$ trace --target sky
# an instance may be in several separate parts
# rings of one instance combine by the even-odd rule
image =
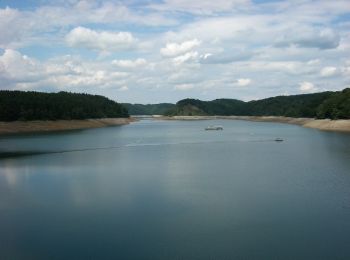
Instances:
[[[120,1],[82,0],[0,0],[0,89],[50,92],[67,91],[103,95],[118,102],[147,103],[176,102],[184,98],[195,98],[203,100],[212,100],[218,98],[233,98],[247,101],[280,95],[287,95],[340,90],[350,86],[350,0],[190,0],[130,0]]]

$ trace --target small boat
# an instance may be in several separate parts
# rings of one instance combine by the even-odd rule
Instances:
[[[276,138],[274,141],[278,142],[282,142],[284,140],[281,138]]]
[[[209,126],[204,129],[206,130],[223,130],[223,127],[221,126],[215,126],[211,125],[213,126]]]

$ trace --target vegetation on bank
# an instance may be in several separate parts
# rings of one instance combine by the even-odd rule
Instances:
[[[29,91],[30,92],[18,91],[11,91],[5,90],[0,92],[0,121],[33,120],[68,120],[77,119],[100,118],[112,118],[129,117],[128,111],[120,104],[105,97],[97,95],[81,94],[64,92],[54,93],[45,93]]]
[[[326,118],[333,119],[350,119],[350,89],[348,88],[338,92],[325,92],[309,94],[286,96],[279,96],[255,101],[245,102],[233,99],[218,99],[211,101],[203,101],[195,99],[185,99],[178,102],[175,107],[169,110],[164,114],[171,116],[179,115],[182,116],[219,115],[254,116],[277,116],[296,117],[317,118],[322,119]]]

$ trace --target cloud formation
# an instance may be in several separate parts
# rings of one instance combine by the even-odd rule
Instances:
[[[317,9],[313,0],[293,1],[210,0],[118,1],[74,1],[12,1],[0,2],[0,89],[19,89],[49,91],[64,90],[100,94],[125,102],[151,103],[156,102],[175,102],[188,96],[207,100],[224,97],[248,100],[284,94],[294,94],[328,90],[339,90],[350,86],[350,6],[347,0],[317,1]]]
[[[300,90],[304,93],[313,92],[317,90],[317,89],[313,83],[309,82],[301,82],[299,85]]]
[[[34,81],[38,79],[38,72],[44,68],[39,63],[25,55],[23,55],[19,52],[15,50],[9,49],[5,49],[3,54],[0,58],[0,78],[4,80],[8,81],[12,83],[25,82],[30,81],[28,82]]]
[[[245,87],[251,84],[252,82],[252,80],[248,78],[241,78],[237,80],[237,85],[241,87]]]
[[[67,34],[65,38],[68,45],[72,47],[83,48],[104,51],[113,51],[126,50],[131,48],[136,44],[136,40],[130,32],[121,32],[95,31],[88,28],[82,27],[76,27]]]
[[[174,86],[174,88],[175,90],[186,91],[194,88],[194,85],[192,84],[178,84]]]
[[[324,77],[331,77],[337,74],[338,72],[337,68],[335,67],[328,66],[328,67],[321,68],[323,69],[321,71],[320,74],[323,78]]]
[[[139,67],[144,66],[148,63],[147,62],[146,60],[142,58],[137,58],[139,59],[131,60],[114,60],[113,59],[112,64],[122,68],[135,68]]]
[[[165,47],[163,48],[161,48],[160,52],[163,56],[168,57],[173,57],[187,52],[200,45],[200,41],[197,39],[192,39],[194,40],[185,41],[181,43],[167,43]]]

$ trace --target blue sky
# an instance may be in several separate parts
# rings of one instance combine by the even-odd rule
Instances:
[[[145,103],[172,102],[188,97],[210,100],[217,98],[233,98],[245,100],[259,99],[271,96],[307,93],[329,90],[340,90],[350,86],[350,4],[348,0],[296,0],[292,1],[262,0],[186,0],[142,1],[132,0],[122,1],[34,0],[20,1],[0,0],[0,89],[48,91],[70,91],[104,95],[120,102]]]

